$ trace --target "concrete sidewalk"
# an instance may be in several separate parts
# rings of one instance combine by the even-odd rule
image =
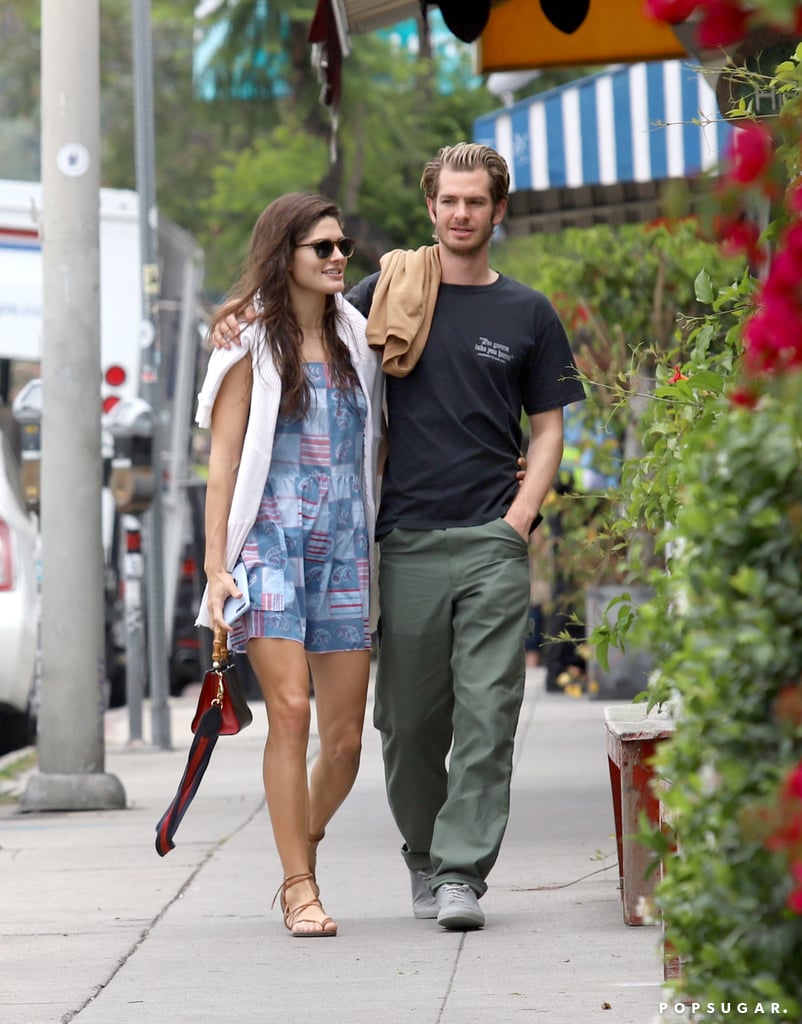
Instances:
[[[13,804],[0,807],[0,859],[3,882],[0,1024],[259,1024],[263,1022],[349,1024],[504,1024],[533,1021],[555,1024],[652,1024],[664,996],[657,927],[627,928],[622,916],[603,728],[603,703],[545,693],[541,670],[531,670],[517,739],[511,820],[483,905],[488,921],[482,932],[450,933],[412,917],[407,872],[398,852],[400,841],[386,805],[379,742],[368,712],[362,766],[355,788],[329,828],[319,852],[318,877],[327,911],[339,922],[339,936],[330,941],[293,940],[270,903],[281,878],[262,792],[261,759],[266,726],[262,709],[255,706],[254,724],[237,737],[221,737],[205,779],[176,836],[176,849],[162,859],[154,852],[155,825],[172,798],[186,760],[195,694],[171,701],[173,751],[129,746],[126,708],[106,714],[106,766],[124,785],[129,807],[123,811],[19,814]]]

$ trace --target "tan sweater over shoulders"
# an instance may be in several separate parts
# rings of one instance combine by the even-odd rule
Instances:
[[[401,377],[407,375],[417,362],[428,338],[441,278],[441,270],[437,246],[431,245],[412,250],[394,249],[380,259],[381,272],[376,286],[367,323],[366,334],[370,348],[382,353],[382,368],[388,375]]]

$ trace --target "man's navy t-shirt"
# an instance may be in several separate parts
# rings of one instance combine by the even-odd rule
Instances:
[[[429,336],[418,363],[406,377],[385,377],[390,441],[376,533],[380,539],[396,528],[423,530],[483,524],[504,515],[517,491],[516,469],[522,440],[521,408],[530,416],[585,398],[565,332],[553,307],[542,294],[501,275],[493,284],[480,286],[441,284]],[[367,315],[374,277],[346,296]]]

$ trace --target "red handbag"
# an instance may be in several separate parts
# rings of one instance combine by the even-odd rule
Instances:
[[[246,701],[233,664],[229,664],[229,656],[225,632],[221,630],[219,634],[215,632],[213,647],[213,666],[205,675],[197,708],[191,727],[194,737],[190,746],[186,765],[175,796],[156,826],[156,851],[163,857],[174,848],[174,835],[196,793],[207,768],[219,735],[234,735],[252,721],[252,714]]]
[[[218,735],[234,735],[252,722],[252,713],[245,698],[234,664],[230,660],[225,631],[215,631],[212,656],[212,668],[205,673],[195,714],[191,726],[193,734],[197,732],[200,721],[204,713],[212,706],[219,707],[221,715],[221,726]]]

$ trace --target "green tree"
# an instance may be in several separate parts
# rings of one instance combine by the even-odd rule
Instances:
[[[770,88],[782,106],[776,119],[755,123],[750,100],[744,98],[734,113],[744,120],[713,201],[724,238],[763,269],[759,279],[747,272],[723,290],[689,261],[698,297],[711,311],[691,327],[679,373],[659,367],[654,401],[643,423],[644,458],[628,467],[628,501],[621,514],[633,525],[647,520],[660,530],[658,541],[670,553],[665,570],[651,574],[655,597],[628,621],[623,640],[648,643],[657,661],[647,692],[649,704],[669,702],[675,714],[675,735],[661,746],[655,762],[666,830],[643,832],[663,862],[657,894],[668,952],[681,960],[681,972],[670,984],[679,999],[713,1004],[705,1019],[724,1023],[741,1003],[750,1018],[776,1022],[802,1019],[802,675],[802,419],[802,194],[799,125],[802,114],[802,47],[796,46],[769,82],[744,70],[747,97]],[[701,1],[697,13],[709,30],[787,25],[802,12],[802,3],[756,0],[747,7]],[[769,214],[763,231],[744,214],[761,208]]]
[[[157,196],[163,213],[193,231],[197,217],[195,206],[198,197],[209,191],[214,157],[225,143],[239,145],[237,134],[230,131],[227,120],[217,118],[210,108],[196,99],[192,77],[192,60],[195,23],[191,5],[177,5],[161,0],[155,0],[152,10],[157,178]],[[134,125],[131,0],[105,0],[101,6],[100,39],[101,174],[104,187],[135,188]],[[40,8],[24,0],[7,0],[0,18],[0,61],[4,116],[26,120],[31,126],[37,149],[40,129]],[[12,174],[13,153],[0,151],[0,174]],[[31,177],[39,177],[39,153],[27,163]]]
[[[416,246],[431,241],[431,231],[419,182],[424,163],[440,146],[472,138],[472,119],[497,104],[484,88],[465,89],[464,84],[470,74],[467,49],[462,66],[451,71],[452,85],[449,89],[448,74],[432,59],[420,58],[401,50],[379,35],[356,36],[344,69],[342,101],[335,135],[327,111],[316,101],[312,112],[299,103],[276,102],[270,129],[239,149],[227,148],[219,154],[212,193],[202,201],[204,220],[199,236],[208,251],[208,283],[213,295],[224,291],[238,265],[252,225],[264,206],[284,190],[320,190],[332,196],[344,210],[348,232],[356,237],[360,246],[348,269],[353,279],[377,268],[380,254],[395,246]],[[330,161],[332,147],[337,157]]]
[[[209,291],[215,296],[224,291],[240,263],[253,222],[266,204],[280,192],[295,189],[322,190],[337,200],[346,212],[349,232],[356,236],[360,245],[351,269],[354,275],[376,269],[379,255],[392,246],[424,244],[431,235],[418,180],[424,163],[441,145],[472,137],[472,120],[498,104],[484,88],[465,88],[471,76],[469,49],[465,46],[462,66],[447,73],[434,57],[418,58],[377,34],[354,36],[352,54],[343,64],[343,96],[335,135],[330,111],[319,102],[320,89],[306,38],[315,4],[310,0],[237,0],[221,5],[198,26],[192,4],[152,0],[152,23],[157,203],[161,213],[193,233],[207,250]],[[101,7],[101,71],[102,183],[108,187],[135,188],[134,91],[130,0],[105,0]],[[39,130],[40,9],[26,0],[7,0],[0,16],[0,75],[3,114],[14,121],[5,138],[24,132],[29,149],[37,145]],[[198,31],[217,33],[219,40],[197,82],[192,75]],[[22,164],[0,150],[0,174],[13,175]],[[23,163],[32,178],[39,175],[38,160],[32,152]]]
[[[650,566],[663,562],[653,540],[665,521],[658,516],[621,516],[631,493],[631,473],[639,467],[646,478],[639,438],[641,418],[650,407],[650,396],[656,378],[668,379],[675,364],[687,358],[698,321],[710,307],[697,296],[687,270],[690,261],[709,267],[710,289],[726,286],[742,273],[740,261],[723,258],[717,247],[701,238],[697,221],[690,219],[669,226],[664,223],[568,229],[558,233],[526,236],[499,241],[492,254],[493,267],[543,292],[554,303],[567,329],[578,366],[586,381],[587,399],[577,411],[584,426],[577,446],[591,454],[594,470],[608,477],[621,477],[623,457],[630,459],[621,482],[601,492],[578,485],[560,499],[559,512],[562,538],[555,551],[553,569],[560,578],[578,618],[583,619],[585,586],[601,583],[647,584]]]
[[[303,132],[288,119],[271,130],[267,136],[257,140],[244,152],[231,156],[214,169],[212,192],[202,204],[203,220],[199,234],[206,250],[207,290],[221,294],[233,279],[245,255],[249,237],[255,221],[261,211],[273,198],[290,191],[315,191],[327,169],[327,145],[323,139]]]
[[[689,219],[669,225],[662,223],[614,227],[572,228],[553,234],[534,235],[504,240],[493,250],[494,267],[545,293],[556,307],[570,335],[578,365],[587,379],[590,416],[602,416],[622,440],[632,415],[628,397],[650,384],[657,367],[682,360],[686,341],[695,324],[708,308],[698,298],[687,272],[688,262],[705,267],[715,286],[724,286],[741,274],[741,262],[723,257],[717,246],[701,237],[697,220]]]

